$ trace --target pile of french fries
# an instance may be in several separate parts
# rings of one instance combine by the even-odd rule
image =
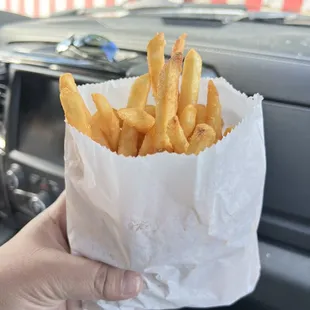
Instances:
[[[60,77],[60,98],[67,122],[72,126],[101,145],[107,147],[113,152],[127,156],[144,156],[161,152],[174,152],[180,154],[197,154],[216,143],[232,131],[233,127],[227,128],[223,134],[222,110],[217,90],[211,79],[208,85],[207,104],[198,104],[198,98],[202,66],[202,60],[199,54],[193,49],[189,50],[183,62],[186,34],[181,35],[174,44],[170,59],[165,63],[164,51],[166,42],[163,33],[157,33],[147,46],[148,73],[137,78],[133,84],[128,99],[126,107],[118,110],[113,109],[104,94],[91,94],[97,110],[92,116],[80,95],[72,75],[67,73]],[[156,105],[148,105],[147,101],[151,89]],[[179,86],[180,76],[182,76],[181,88]]]

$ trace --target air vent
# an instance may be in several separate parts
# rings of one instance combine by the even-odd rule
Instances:
[[[3,120],[4,118],[5,102],[7,90],[8,82],[7,65],[4,63],[0,63],[0,118],[1,128],[2,126]]]

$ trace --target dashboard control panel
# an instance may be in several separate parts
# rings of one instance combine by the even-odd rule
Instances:
[[[5,146],[0,157],[0,162],[3,173],[4,193],[6,209],[4,215],[13,213],[19,227],[22,227],[52,204],[65,188],[64,173],[64,149],[65,127],[64,116],[59,97],[59,77],[65,72],[70,71],[75,77],[77,84],[95,83],[119,77],[106,72],[94,77],[90,77],[87,70],[79,67],[70,68],[36,66],[24,64],[8,64],[8,71],[9,80],[6,101],[4,129]],[[45,63],[45,59],[41,60]]]
[[[12,211],[18,215],[19,223],[21,227],[30,220],[50,206],[57,198],[64,189],[64,182],[63,178],[47,173],[38,170],[23,163],[17,162],[8,162],[6,173],[6,186],[8,194],[8,198],[11,205]]]

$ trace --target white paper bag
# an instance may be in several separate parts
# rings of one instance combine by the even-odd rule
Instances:
[[[186,307],[210,307],[228,305],[251,292],[255,288],[260,272],[257,231],[262,205],[266,166],[262,108],[262,98],[259,94],[249,98],[237,91],[223,79],[213,79],[219,93],[223,111],[223,118],[226,126],[237,125],[234,131],[220,142],[196,156],[161,153],[145,157],[132,158],[120,156],[101,146],[68,125],[66,129],[65,150],[65,172],[67,203],[68,235],[71,248],[74,253],[118,267],[142,273],[145,281],[145,290],[135,299],[119,302],[98,301],[98,305],[105,309],[168,309]],[[122,79],[101,84],[80,86],[79,90],[91,112],[95,112],[95,107],[91,99],[91,93],[103,93],[115,108],[125,107],[130,89],[134,79]],[[208,79],[202,79],[198,103],[206,103]],[[84,310],[94,309],[90,304],[84,303]],[[150,95],[148,103],[154,103]]]

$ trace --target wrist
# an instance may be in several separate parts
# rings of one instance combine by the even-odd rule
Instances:
[[[0,263],[0,309],[17,309],[21,307],[20,300],[18,296],[19,291],[18,288],[20,286],[21,278],[19,275],[19,271],[15,263],[16,262],[15,255],[16,254],[11,251],[11,247],[9,243],[8,243],[0,247],[0,258],[1,256]]]

